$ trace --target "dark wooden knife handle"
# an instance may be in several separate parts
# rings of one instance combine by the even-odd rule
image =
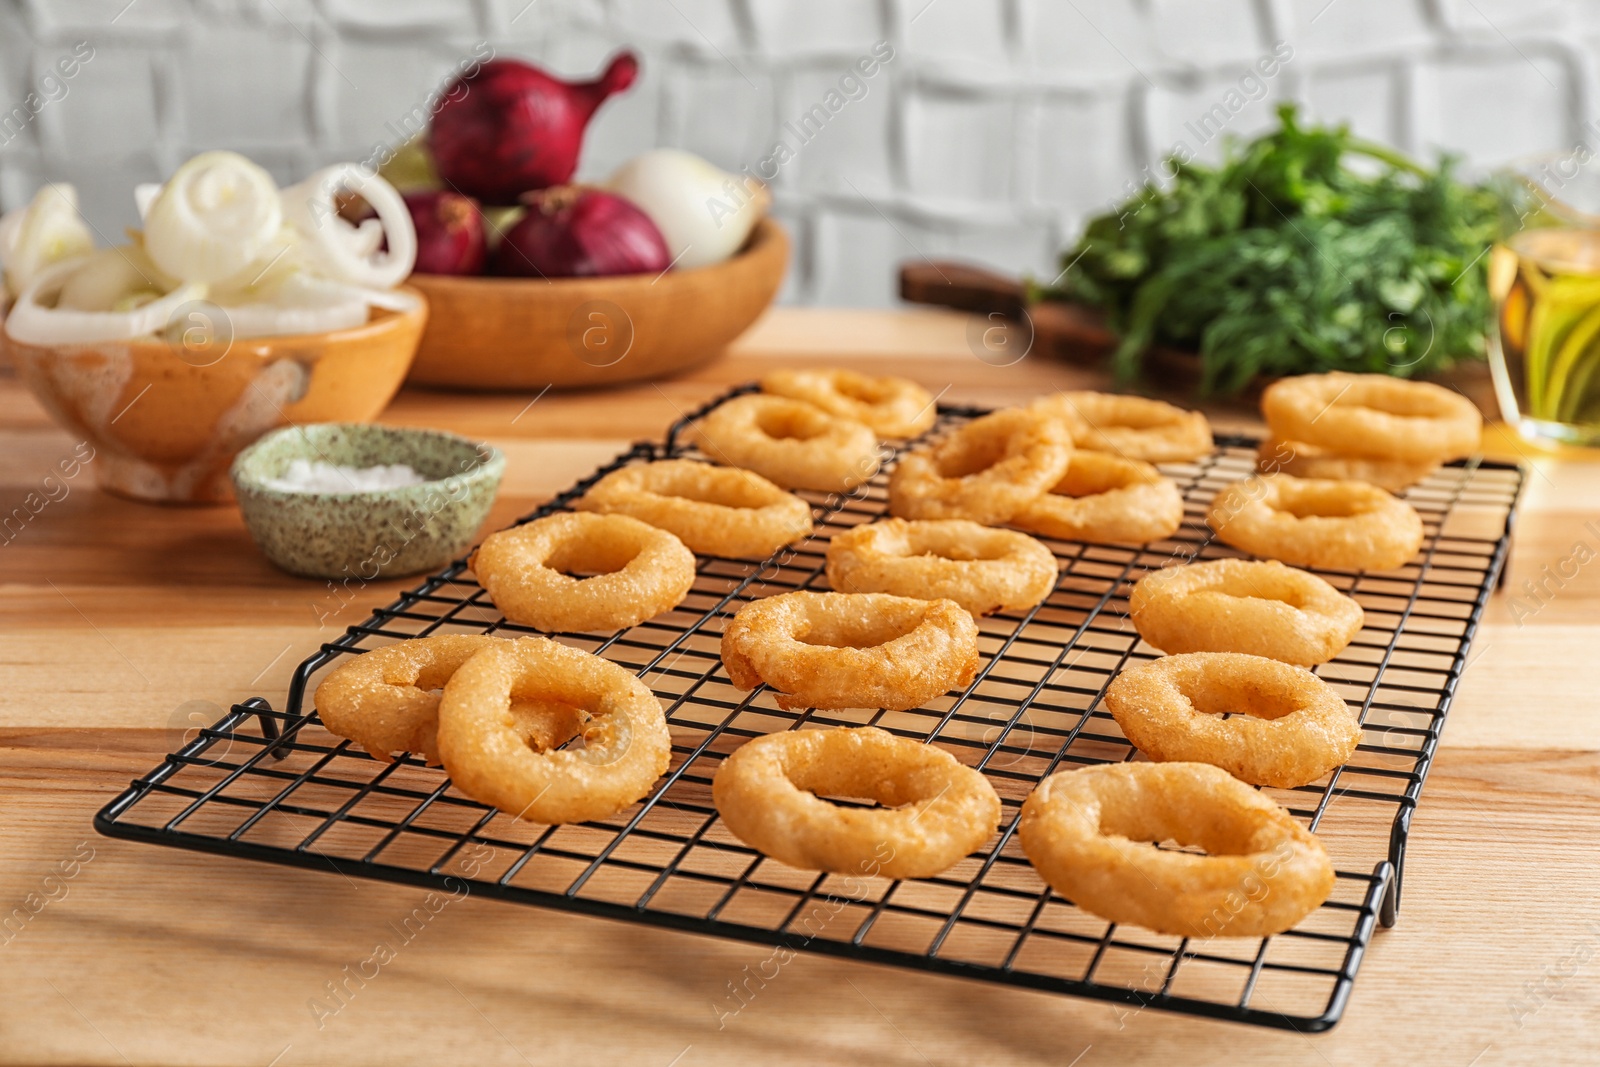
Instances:
[[[950,261],[921,260],[902,262],[899,273],[901,299],[913,303],[941,306],[984,314],[997,313],[1013,318],[1020,318],[1026,305],[1026,291],[1020,281],[974,265]]]

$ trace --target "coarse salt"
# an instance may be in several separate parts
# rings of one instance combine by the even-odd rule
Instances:
[[[263,484],[275,491],[297,493],[341,493],[364,492],[400,488],[421,484],[428,480],[407,464],[377,465],[363,468],[295,458],[282,478],[263,478]]]

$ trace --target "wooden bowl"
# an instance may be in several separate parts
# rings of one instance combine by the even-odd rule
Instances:
[[[427,295],[430,318],[408,380],[418,384],[477,390],[518,390],[605,385],[660,377],[714,358],[758,317],[773,299],[783,279],[789,255],[789,240],[781,227],[768,218],[760,223],[743,249],[732,258],[711,266],[662,274],[586,278],[530,279],[413,274],[408,283]]]
[[[85,442],[91,458],[85,459],[103,489],[138,499],[163,502],[218,502],[234,498],[228,472],[236,453],[267,432],[285,425],[332,421],[365,422],[378,416],[401,386],[427,319],[427,306],[418,298],[413,309],[401,313],[377,310],[363,326],[321,333],[218,341],[209,348],[182,348],[159,338],[65,346],[40,346],[4,339],[17,373],[58,423]]]

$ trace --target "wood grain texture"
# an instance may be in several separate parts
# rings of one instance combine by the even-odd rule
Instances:
[[[721,1030],[712,1007],[761,949],[475,900],[452,903],[337,1015],[318,1022],[306,1005],[423,896],[414,890],[111,841],[92,834],[90,815],[214,708],[257,694],[280,704],[295,661],[413,580],[378,582],[346,596],[273,570],[253,549],[233,508],[160,508],[118,500],[92,488],[92,467],[0,542],[0,916],[37,894],[56,897],[0,945],[0,1063],[267,1064],[446,1062],[807,1063],[1083,1063],[1442,1064],[1589,1063],[1600,1018],[1600,957],[1573,965],[1574,946],[1599,945],[1600,883],[1593,876],[1592,843],[1600,829],[1600,656],[1600,562],[1569,563],[1580,541],[1600,551],[1600,466],[1570,454],[1537,457],[1512,551],[1508,590],[1492,601],[1414,827],[1401,925],[1375,937],[1344,1021],[1328,1036],[1282,1034],[802,956]],[[488,439],[508,452],[507,482],[488,523],[498,527],[625,447],[725,388],[774,367],[826,363],[913,376],[949,400],[1011,404],[1052,389],[1104,386],[1092,371],[1031,360],[995,368],[972,355],[966,317],[947,312],[812,312],[775,308],[722,360],[668,381],[600,392],[478,396],[406,389],[383,421],[450,429]],[[0,517],[20,503],[74,446],[12,378],[0,377]],[[1215,408],[1219,427],[1252,426],[1247,405]],[[1495,431],[1488,447],[1512,456],[1528,447]],[[94,852],[65,882],[58,872],[82,847]]]

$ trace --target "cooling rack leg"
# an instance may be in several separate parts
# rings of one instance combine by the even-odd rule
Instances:
[[[1391,831],[1390,854],[1389,858],[1393,868],[1393,874],[1384,895],[1380,910],[1379,921],[1386,928],[1394,926],[1397,921],[1405,862],[1406,847],[1413,808],[1406,807],[1398,812]]]
[[[271,714],[271,705],[262,698],[255,698],[245,703],[255,714],[260,726],[263,737],[268,741],[277,741],[281,735],[281,730],[276,720]],[[277,760],[283,759],[288,753],[287,746],[275,745],[269,753],[270,757]]]

